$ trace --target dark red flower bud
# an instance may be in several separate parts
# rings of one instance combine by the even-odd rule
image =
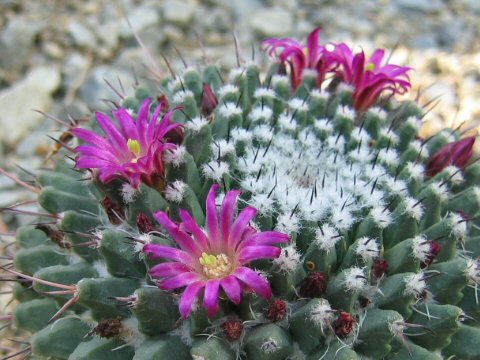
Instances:
[[[310,272],[300,285],[300,296],[308,298],[316,298],[320,297],[325,293],[328,283],[328,275],[323,272],[318,272],[312,271],[314,272]]]
[[[120,319],[107,319],[100,322],[99,322],[97,326],[92,330],[92,333],[94,333],[101,337],[105,338],[109,338],[116,337],[121,333],[122,328],[122,324]]]
[[[152,222],[148,216],[144,213],[140,212],[137,217],[137,222],[136,220],[137,227],[140,233],[149,233],[155,230],[154,224]]]
[[[161,109],[161,113],[165,113],[169,111],[170,107],[168,99],[166,95],[164,94],[157,96],[157,100],[160,105]]]
[[[112,224],[117,225],[121,223],[124,218],[125,220],[125,211],[123,207],[108,197],[105,197],[101,202],[102,205],[107,214],[109,220]]]
[[[389,265],[387,261],[383,259],[375,259],[373,265],[373,274],[376,279],[380,278],[388,271]]]
[[[221,328],[227,340],[233,342],[233,341],[237,341],[241,337],[243,330],[243,322],[240,320],[226,320],[221,326]]]
[[[212,114],[218,105],[218,100],[215,94],[209,84],[205,83],[203,85],[203,89],[201,103],[201,112],[203,116],[207,117]]]
[[[280,299],[276,299],[270,306],[267,312],[267,319],[271,321],[272,322],[277,322],[282,320],[287,316],[288,308],[288,303],[285,301]]]
[[[183,126],[178,126],[168,132],[165,136],[165,141],[169,143],[173,143],[174,144],[179,145],[183,142],[184,136],[184,131]]]
[[[338,317],[333,324],[333,328],[335,333],[339,338],[343,338],[349,335],[353,329],[356,323],[356,321],[354,317],[349,313],[341,311]]]
[[[451,165],[461,168],[465,167],[473,155],[473,146],[476,139],[474,135],[460,140],[446,144],[431,157],[427,163],[426,172],[428,176],[432,177],[441,172],[445,168]]]
[[[428,267],[431,264],[442,249],[442,245],[438,242],[434,240],[430,240],[432,241],[429,241],[430,249],[426,259],[421,265],[422,268]]]

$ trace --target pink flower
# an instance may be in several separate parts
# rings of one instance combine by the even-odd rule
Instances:
[[[333,69],[334,65],[331,61],[327,51],[324,46],[319,44],[320,28],[317,28],[309,34],[306,46],[290,38],[286,38],[278,39],[274,38],[265,40],[263,44],[269,55],[278,58],[283,65],[290,65],[290,70],[293,88],[297,89],[303,81],[304,70],[307,69],[315,70],[317,73],[317,85],[320,86],[325,79],[327,73]]]
[[[446,144],[431,157],[427,163],[426,172],[428,176],[432,177],[441,172],[445,168],[451,165],[461,168],[466,166],[473,154],[473,146],[476,139],[474,135],[460,140]]]
[[[337,45],[333,51],[329,53],[330,61],[339,65],[335,70],[336,75],[345,83],[353,86],[354,90],[353,97],[355,110],[364,111],[376,103],[380,96],[386,93],[391,94],[405,94],[411,86],[407,72],[412,68],[390,64],[382,65],[382,61],[386,52],[382,49],[377,49],[367,62],[364,51],[355,54],[347,45],[342,43]]]
[[[171,118],[175,110],[169,112],[158,122],[163,104],[158,105],[151,117],[150,112],[151,99],[146,99],[141,106],[135,119],[127,109],[123,108],[112,110],[114,120],[101,112],[96,113],[97,121],[106,136],[102,136],[88,129],[76,128],[72,130],[74,135],[89,144],[79,146],[75,149],[78,155],[75,168],[99,169],[99,179],[105,183],[118,178],[126,180],[135,188],[144,183],[153,187],[159,186],[163,181],[165,168],[162,154],[167,150],[176,148],[176,145],[166,140],[166,135],[182,126],[171,122]]]
[[[236,202],[240,192],[235,190],[228,191],[218,212],[215,201],[218,185],[213,185],[209,192],[206,203],[206,230],[200,228],[189,212],[180,209],[179,214],[182,221],[180,224],[174,223],[165,212],[160,211],[155,214],[157,220],[177,243],[181,249],[155,244],[146,244],[142,250],[154,259],[166,259],[171,260],[152,267],[149,275],[159,279],[158,286],[164,290],[172,290],[185,287],[179,304],[180,314],[187,319],[193,310],[198,297],[203,293],[203,304],[211,318],[219,311],[219,297],[222,290],[235,305],[240,303],[242,290],[254,291],[268,300],[272,294],[270,284],[263,276],[246,265],[254,260],[277,258],[282,250],[274,244],[287,242],[290,238],[285,234],[273,231],[260,232],[248,225],[258,211],[252,207],[246,207],[235,217]]]

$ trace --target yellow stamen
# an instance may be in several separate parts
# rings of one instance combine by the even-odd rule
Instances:
[[[366,65],[366,70],[369,71],[374,71],[376,67],[374,63],[370,63]]]
[[[203,272],[206,277],[210,279],[214,279],[224,277],[230,273],[232,269],[232,265],[229,258],[223,253],[217,255],[213,255],[203,252],[201,257],[199,259],[200,264],[203,266]]]
[[[141,148],[140,144],[138,140],[128,139],[127,144],[128,149],[134,154],[137,156],[140,155],[141,149]]]

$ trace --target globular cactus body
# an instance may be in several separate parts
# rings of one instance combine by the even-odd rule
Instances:
[[[244,359],[258,360],[309,359],[479,359],[480,319],[477,288],[480,278],[478,229],[480,165],[469,163],[473,140],[461,140],[453,129],[424,142],[418,135],[424,111],[415,102],[371,97],[371,77],[376,68],[391,76],[388,90],[407,91],[406,69],[382,67],[380,53],[368,60],[357,54],[365,76],[363,83],[342,73],[335,56],[320,60],[327,50],[316,51],[318,30],[310,35],[307,52],[281,55],[279,60],[290,65],[292,80],[278,73],[279,65],[274,63],[265,80],[261,80],[259,66],[250,64],[231,71],[227,81],[213,64],[200,71],[189,67],[182,75],[162,80],[163,100],[151,109],[156,93],[141,87],[114,112],[116,121],[97,113],[97,118],[107,138],[76,128],[75,135],[91,145],[79,147],[75,172],[60,162],[55,169],[41,173],[39,203],[52,216],[46,225],[21,227],[17,233],[16,275],[25,280],[15,285],[14,295],[19,304],[13,314],[16,327],[34,333],[29,340],[34,359]],[[274,51],[301,45],[278,39],[266,44]],[[330,86],[322,91],[322,71],[336,75]],[[297,59],[317,53],[301,66]],[[184,107],[164,114],[168,105]],[[103,151],[95,158],[94,146]],[[235,215],[237,199],[241,212]],[[211,250],[197,253],[202,246]]]

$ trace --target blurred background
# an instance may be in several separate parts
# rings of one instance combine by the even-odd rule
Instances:
[[[228,67],[236,65],[233,31],[241,43],[241,55],[249,62],[253,46],[259,59],[259,42],[266,37],[292,36],[302,39],[315,27],[322,26],[322,41],[347,42],[361,46],[369,53],[376,47],[395,48],[393,62],[414,67],[412,78],[415,89],[422,88],[421,102],[439,99],[439,104],[426,118],[426,132],[480,118],[480,1],[476,0],[322,0],[313,1],[301,0],[207,0],[40,0],[34,1],[0,0],[0,166],[11,169],[17,164],[28,170],[40,167],[54,142],[45,135],[57,136],[55,123],[34,110],[40,110],[64,119],[69,115],[81,117],[106,106],[100,99],[116,99],[115,95],[105,83],[105,78],[116,85],[119,78],[127,90],[133,85],[133,71],[140,78],[149,76],[143,64],[151,64],[144,50],[138,45],[123,15],[127,15],[133,28],[137,31],[161,68],[167,72],[161,53],[179,70],[183,67],[175,47],[190,66],[202,61],[201,41],[210,60]],[[0,207],[20,201],[25,192],[13,188],[10,179],[0,176]],[[415,98],[416,90],[409,95]]]
[[[54,143],[47,135],[59,137],[58,126],[35,109],[62,118],[89,116],[93,110],[106,107],[102,99],[114,99],[115,95],[105,83],[105,79],[117,85],[119,78],[126,89],[131,89],[135,73],[140,79],[149,76],[144,64],[152,64],[146,53],[137,43],[125,19],[125,13],[162,70],[167,72],[161,54],[177,69],[184,67],[175,48],[192,67],[205,59],[200,42],[208,58],[227,68],[236,65],[233,32],[238,36],[242,57],[250,62],[254,48],[256,60],[260,58],[259,43],[263,38],[288,36],[302,39],[315,27],[322,26],[322,42],[346,42],[360,46],[370,53],[377,47],[395,49],[392,62],[413,67],[412,77],[414,89],[409,96],[415,98],[420,88],[420,103],[439,102],[425,119],[425,134],[447,126],[457,126],[466,121],[474,127],[480,119],[480,0],[474,0],[290,0],[114,0],[0,0],[0,167],[20,173],[18,166],[33,170],[42,167]],[[25,200],[29,195],[4,176],[0,176],[0,208]],[[32,221],[28,217],[16,218],[0,211],[0,235],[8,243],[9,224]],[[3,299],[9,299],[7,294],[0,297],[0,307]]]

